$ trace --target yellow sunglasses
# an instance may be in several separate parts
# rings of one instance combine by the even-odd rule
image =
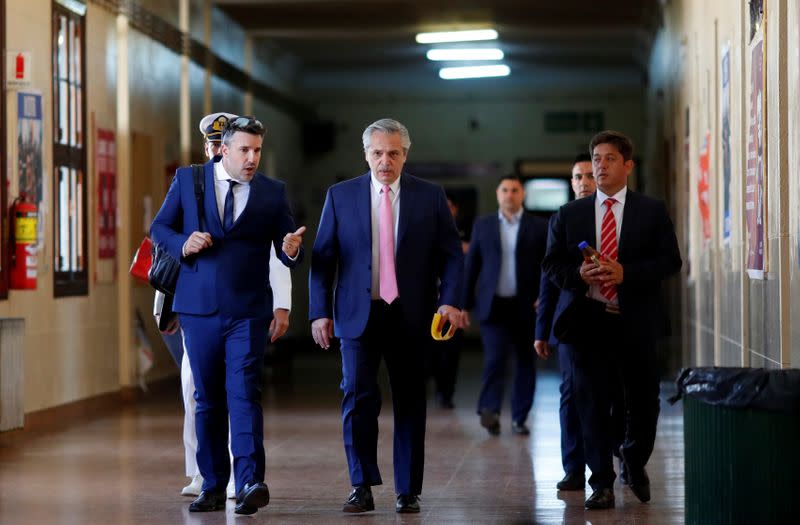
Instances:
[[[431,328],[431,335],[434,340],[439,341],[449,340],[453,337],[456,331],[456,328],[452,323],[446,333],[443,333],[442,331],[446,322],[439,313],[434,313]]]

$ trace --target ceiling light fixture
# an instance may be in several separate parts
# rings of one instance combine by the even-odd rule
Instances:
[[[498,34],[496,30],[492,29],[483,29],[481,30],[470,30],[420,33],[416,35],[416,42],[422,44],[427,44],[449,42],[474,41],[483,40],[494,40],[498,38]]]
[[[439,76],[443,79],[461,79],[474,78],[495,77],[508,76],[510,73],[510,68],[504,64],[498,65],[473,66],[463,67],[450,67],[440,69]]]
[[[434,61],[456,61],[501,60],[505,57],[502,50],[495,48],[478,48],[476,49],[432,49],[428,51],[426,55],[429,60]]]

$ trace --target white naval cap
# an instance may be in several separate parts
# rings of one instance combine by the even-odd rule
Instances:
[[[199,124],[199,129],[204,136],[205,140],[210,142],[217,141],[221,141],[222,137],[222,132],[229,119],[233,119],[238,117],[238,115],[225,112],[217,112],[206,115],[202,118]]]

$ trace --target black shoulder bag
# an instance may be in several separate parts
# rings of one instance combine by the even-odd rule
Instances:
[[[152,263],[148,275],[148,279],[152,287],[168,296],[174,296],[177,281],[180,269],[180,262],[172,257],[165,248],[153,242],[152,249]],[[203,165],[192,165],[194,184],[194,189],[197,205],[200,231],[204,230],[204,207],[203,200],[204,190]]]

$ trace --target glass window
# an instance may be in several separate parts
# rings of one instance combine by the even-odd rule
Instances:
[[[86,182],[85,120],[84,61],[83,37],[86,17],[57,3],[53,3],[53,47],[54,155],[53,185],[54,189],[54,296],[84,295],[88,292]]]

